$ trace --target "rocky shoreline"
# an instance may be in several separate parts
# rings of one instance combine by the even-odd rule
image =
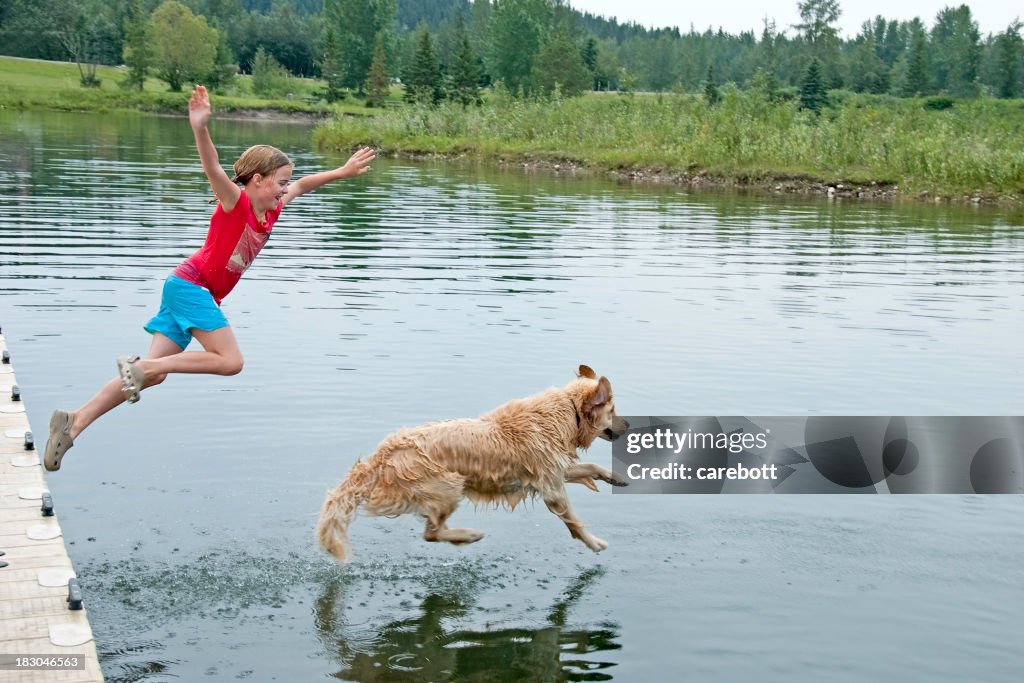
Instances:
[[[466,153],[450,154],[431,152],[388,152],[384,150],[383,155],[398,158],[443,161],[472,161],[495,164],[501,168],[543,172],[558,175],[564,174],[607,178],[621,182],[678,186],[699,189],[738,189],[780,195],[800,195],[824,197],[834,199],[862,199],[878,201],[909,201],[971,205],[995,205],[1018,206],[1024,203],[1024,198],[1012,196],[995,196],[979,192],[960,195],[938,195],[926,191],[914,194],[902,192],[896,182],[889,180],[862,182],[846,180],[831,181],[806,175],[792,174],[739,175],[733,176],[718,175],[697,170],[689,171],[636,167],[608,169],[589,166],[572,159],[547,159],[528,156],[513,158],[480,159]]]

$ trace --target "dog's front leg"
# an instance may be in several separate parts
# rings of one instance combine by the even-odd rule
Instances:
[[[593,463],[577,463],[567,468],[565,476],[567,482],[580,483],[595,491],[599,490],[594,483],[594,479],[599,479],[608,483],[614,486],[625,486],[629,484],[616,479],[612,471]]]
[[[558,492],[546,492],[542,494],[545,503],[549,510],[560,518],[566,525],[572,537],[577,538],[595,552],[600,552],[608,547],[608,543],[586,531],[585,526],[574,514],[565,491],[562,487]]]

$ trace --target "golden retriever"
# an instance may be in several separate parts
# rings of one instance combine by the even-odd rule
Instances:
[[[347,528],[360,504],[371,515],[394,516],[413,512],[426,518],[424,539],[431,542],[443,541],[458,545],[479,541],[484,534],[476,529],[448,529],[446,522],[464,496],[475,503],[506,504],[513,508],[527,497],[540,496],[550,511],[562,519],[572,535],[596,553],[608,547],[605,541],[589,533],[572,511],[564,485],[566,481],[583,484],[596,491],[595,478],[619,486],[611,471],[595,464],[578,462],[577,448],[587,449],[597,437],[612,441],[627,430],[629,424],[616,414],[611,385],[587,366],[580,365],[577,378],[562,388],[553,388],[528,398],[511,401],[476,419],[447,420],[399,430],[386,438],[366,461],[358,461],[338,487],[327,494],[315,532],[320,545],[341,563],[350,557]]]

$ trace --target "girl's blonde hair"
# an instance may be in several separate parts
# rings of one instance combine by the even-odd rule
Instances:
[[[270,176],[281,167],[293,165],[288,156],[278,149],[269,145],[254,145],[243,152],[233,166],[235,174],[231,181],[245,186],[255,174],[266,177]]]

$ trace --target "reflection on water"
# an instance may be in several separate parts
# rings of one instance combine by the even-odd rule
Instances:
[[[92,564],[84,571],[85,589],[95,604],[117,621],[120,637],[98,644],[107,680],[113,683],[160,679],[161,674],[190,679],[190,660],[223,625],[230,625],[233,641],[222,646],[239,652],[245,645],[264,651],[272,647],[264,635],[269,623],[310,625],[330,676],[351,681],[429,680],[474,681],[610,681],[617,661],[610,654],[621,649],[618,623],[606,618],[595,623],[580,614],[585,606],[608,599],[600,586],[607,571],[602,567],[585,568],[568,577],[546,575],[506,554],[483,561],[466,560],[434,562],[416,557],[389,558],[382,563],[350,565],[343,569],[319,556],[269,553],[266,557],[244,553],[216,551],[157,564],[134,559]],[[206,675],[242,674],[245,664],[266,665],[240,654],[227,662],[202,671]],[[299,651],[285,642],[284,649],[290,653],[278,666],[293,673],[289,680],[304,680]],[[190,624],[184,641],[191,655],[167,643],[177,638],[177,623]],[[272,674],[264,672],[260,680],[272,680]]]
[[[232,378],[176,377],[93,425],[48,480],[86,597],[105,672],[111,681],[219,680],[300,681],[339,677],[486,680],[658,680],[668,671],[690,671],[697,680],[1017,680],[1021,666],[1020,635],[1021,501],[1016,496],[839,502],[833,498],[626,496],[572,490],[573,508],[611,547],[597,557],[572,541],[547,510],[458,511],[459,524],[487,529],[487,538],[465,549],[424,543],[417,519],[358,519],[351,529],[357,561],[340,569],[313,548],[312,529],[325,492],[396,427],[483,413],[509,400],[567,382],[581,362],[610,377],[622,415],[865,415],[1022,414],[1024,221],[1018,209],[811,200],[619,185],[595,179],[500,172],[473,166],[380,162],[360,180],[335,184],[288,206],[263,253],[224,304],[246,359],[246,371]],[[0,112],[0,312],[30,421],[39,433],[53,408],[81,403],[113,375],[116,355],[146,350],[142,324],[154,313],[164,275],[202,243],[208,224],[210,194],[183,118]],[[295,159],[297,176],[343,163],[347,155],[315,153],[304,127],[215,121],[212,131],[225,166],[249,144],[270,141]],[[586,458],[609,467],[610,449],[599,443]]]
[[[428,593],[419,606],[416,615],[385,624],[366,643],[367,635],[362,633],[363,643],[347,638],[343,615],[346,593],[353,588],[336,581],[328,585],[316,604],[316,625],[325,646],[346,664],[335,675],[338,679],[357,681],[390,681],[409,680],[502,682],[509,681],[605,681],[613,678],[606,670],[615,666],[614,662],[604,661],[596,653],[619,649],[617,625],[608,623],[597,629],[573,628],[569,619],[573,604],[586,597],[589,586],[601,577],[602,569],[594,568],[582,572],[549,608],[539,626],[511,628],[492,626],[482,631],[449,626],[466,616],[473,603],[473,596],[462,592]]]

